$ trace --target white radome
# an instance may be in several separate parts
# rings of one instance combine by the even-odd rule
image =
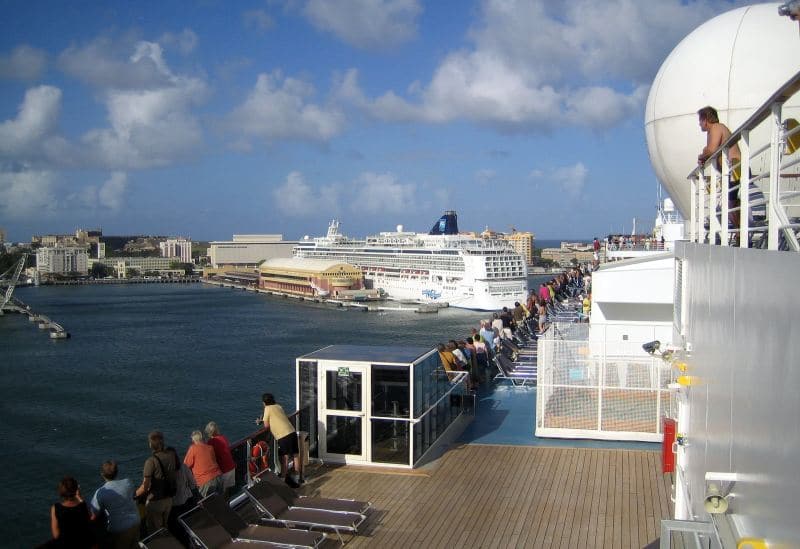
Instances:
[[[696,165],[697,156],[705,144],[706,135],[699,130],[696,111],[709,104],[719,111],[720,120],[733,130],[747,120],[759,106],[800,69],[800,36],[797,22],[778,15],[778,2],[745,7],[726,12],[701,25],[681,41],[664,61],[651,87],[645,110],[645,132],[651,162],[658,178],[683,216],[688,218],[690,205],[688,175]],[[784,115],[800,112],[800,101],[795,99],[784,106]]]

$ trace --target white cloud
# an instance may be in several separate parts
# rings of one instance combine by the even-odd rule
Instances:
[[[103,184],[98,191],[99,204],[112,210],[118,210],[122,203],[123,196],[127,186],[127,174],[123,172],[113,172],[109,178]]]
[[[159,40],[159,43],[169,47],[175,46],[176,50],[185,55],[189,54],[196,48],[198,41],[198,36],[194,31],[188,28],[186,28],[178,34],[166,32]]]
[[[68,74],[94,87],[101,89],[146,89],[170,85],[172,76],[166,66],[161,48],[157,43],[130,40],[126,36],[116,40],[105,38],[99,38],[82,47],[72,46],[61,53],[58,58],[59,67]]]
[[[588,170],[583,163],[579,162],[573,165],[560,167],[548,170],[535,169],[530,174],[531,179],[539,180],[543,180],[547,183],[555,184],[561,191],[573,198],[577,198],[582,192],[588,176]]]
[[[603,130],[641,112],[648,84],[671,47],[691,29],[727,4],[722,0],[639,2],[632,0],[549,2],[545,0],[483,0],[480,10],[480,22],[468,33],[472,45],[451,52],[444,57],[427,83],[411,82],[405,97],[391,90],[370,100],[358,87],[357,72],[349,71],[339,84],[337,96],[382,120],[440,123],[463,119],[491,126],[504,131],[548,131],[566,124]]]
[[[167,63],[160,43],[141,41],[127,45],[129,54],[115,48],[105,39],[98,39],[83,48],[70,48],[60,55],[60,62],[66,71],[97,87],[108,112],[109,127],[91,129],[82,138],[87,164],[115,169],[135,169],[168,165],[194,151],[202,141],[202,129],[191,108],[204,101],[207,94],[207,85],[203,79],[174,73]],[[193,47],[197,37],[187,28],[182,34],[168,39],[183,48]]]
[[[375,216],[383,214],[408,212],[409,207],[419,205],[416,200],[417,186],[412,183],[401,183],[393,174],[383,173],[364,172],[351,181],[344,183],[340,182],[316,186],[306,180],[302,173],[295,171],[289,173],[284,183],[272,190],[272,198],[278,210],[289,216],[309,217],[322,215],[336,215],[344,209],[343,205],[347,204],[347,209],[360,216]]]
[[[272,197],[279,210],[288,215],[306,217],[316,216],[320,214],[333,215],[338,211],[338,200],[339,190],[333,185],[315,189],[305,181],[304,177],[300,172],[294,171],[289,173],[286,180],[283,184],[272,191]]]
[[[55,175],[49,171],[32,170],[27,168],[19,171],[8,171],[0,172],[0,218],[15,219],[21,219],[33,216],[41,217],[46,216],[54,211],[56,203],[54,196],[56,181]]]
[[[379,174],[367,172],[360,175],[355,184],[355,189],[350,202],[352,210],[357,213],[377,214],[382,213],[402,213],[414,206],[416,188],[414,184],[401,184],[393,174]]]
[[[0,54],[0,78],[31,81],[40,77],[46,66],[46,54],[41,50],[25,45],[20,45],[7,54]]]
[[[204,92],[204,85],[196,81],[185,81],[176,86],[142,91],[112,91],[107,94],[106,103],[110,128],[90,130],[82,138],[97,165],[115,168],[141,168],[167,165],[195,150],[202,140],[202,131],[196,118],[188,109]]]
[[[275,23],[273,18],[264,10],[256,9],[258,10],[253,10],[245,11],[242,15],[245,27],[254,29],[261,32],[267,31],[274,27]]]
[[[422,9],[418,0],[309,0],[304,9],[304,13],[311,23],[318,28],[332,33],[345,42],[356,47],[366,49],[388,49],[408,41],[416,35],[417,27],[416,20]]]
[[[27,90],[23,101],[19,108],[17,117],[0,123],[0,155],[14,157],[18,160],[36,154],[37,150],[45,139],[52,135],[57,125],[60,112],[62,94],[60,89],[50,86],[40,86]]]
[[[314,93],[313,86],[301,80],[284,76],[279,70],[268,74],[260,74],[255,86],[243,104],[236,108],[228,117],[228,127],[251,137],[263,138],[269,141],[281,139],[293,139],[324,142],[341,132],[344,125],[344,116],[336,107],[311,104],[308,100]]]

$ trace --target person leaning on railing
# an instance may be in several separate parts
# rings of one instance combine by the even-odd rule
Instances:
[[[279,455],[281,459],[282,471],[285,481],[290,486],[296,488],[304,481],[303,474],[302,461],[300,457],[298,437],[294,427],[286,415],[281,406],[277,404],[272,393],[264,393],[262,397],[263,407],[263,417],[255,419],[257,424],[263,423],[264,428],[268,429],[277,442]],[[288,465],[289,456],[292,456],[296,479],[290,475]]]

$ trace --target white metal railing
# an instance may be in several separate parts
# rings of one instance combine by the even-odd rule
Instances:
[[[645,354],[641,347],[643,341],[629,342],[624,345],[607,346],[600,341],[594,343],[588,339],[588,330],[582,334],[573,327],[581,325],[556,324],[538,342],[538,364],[536,436],[548,437],[632,440],[659,442],[662,437],[661,418],[670,402],[670,394],[667,386],[670,381],[669,364]]]
[[[789,100],[800,96],[800,71],[782,86],[701,165],[694,169],[688,176],[691,187],[689,241],[714,245],[750,247],[778,250],[800,251],[798,236],[800,232],[800,125],[795,117],[783,116],[783,106]],[[729,161],[729,150],[736,145],[740,148],[741,160],[732,165]],[[739,193],[739,205],[728,200],[729,193]]]

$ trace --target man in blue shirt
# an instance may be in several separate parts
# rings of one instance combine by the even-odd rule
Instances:
[[[108,535],[106,541],[102,546],[117,549],[133,549],[138,547],[140,517],[134,500],[135,486],[130,479],[115,480],[118,474],[118,468],[115,461],[110,460],[103,463],[101,467],[101,475],[106,483],[95,492],[90,505],[93,515],[97,516],[102,512],[106,514]]]

